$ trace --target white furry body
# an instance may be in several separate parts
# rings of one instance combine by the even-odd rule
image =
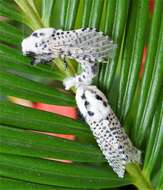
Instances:
[[[141,152],[133,146],[131,142],[121,125],[116,116],[109,105],[105,96],[96,86],[80,86],[76,92],[76,101],[79,109],[83,116],[85,120],[88,124],[102,152],[107,160],[109,164],[118,175],[120,177],[124,177],[125,168],[126,164],[131,162],[135,162],[140,163],[141,161]]]

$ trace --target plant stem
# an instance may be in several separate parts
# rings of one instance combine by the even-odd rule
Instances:
[[[71,64],[72,63],[68,64],[68,68],[66,70],[64,67],[62,60],[58,58],[57,58],[53,61],[54,63],[58,68],[61,73],[64,73],[62,74],[66,77],[72,77],[75,73],[74,72],[75,70],[73,66],[69,64]],[[76,88],[71,88],[71,89],[74,94],[76,90],[74,89]]]
[[[132,177],[133,183],[139,190],[153,190],[153,188],[150,182],[143,174],[141,170],[139,165],[134,163],[131,163],[126,166],[126,170],[130,175]]]

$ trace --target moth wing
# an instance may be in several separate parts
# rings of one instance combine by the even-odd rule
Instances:
[[[104,35],[103,34],[102,32],[98,32],[94,29],[87,29],[83,31],[82,30],[80,31],[79,32],[78,38],[73,41],[73,47],[79,48],[83,51],[80,52],[80,54],[84,54],[86,56],[95,58],[95,60],[100,62],[103,61],[109,57],[112,58],[115,56],[115,50],[117,47],[117,45],[113,43],[113,42],[108,36]]]
[[[71,57],[76,59],[77,58],[81,60],[85,60],[88,59],[91,61],[97,61],[99,62],[104,61],[108,59],[108,57],[113,58],[115,54],[115,50],[117,46],[117,45],[113,43],[113,42],[108,36],[104,36],[102,32],[98,32],[94,29],[90,29],[89,28],[85,29],[80,29],[72,31],[68,31],[68,34],[66,31],[58,32],[56,33],[60,35],[55,35],[55,41],[53,41],[51,45],[53,52],[61,53],[63,52]]]
[[[90,126],[91,129],[93,133],[100,148],[109,164],[118,175],[119,177],[123,177],[124,176],[125,168],[125,161],[123,160],[123,156],[122,152],[119,151],[117,144],[117,140],[115,137],[115,135],[113,135],[111,130],[109,128],[109,121],[104,119],[100,122],[100,126],[97,127],[96,124],[92,123]]]

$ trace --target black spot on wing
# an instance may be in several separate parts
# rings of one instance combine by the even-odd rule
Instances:
[[[37,37],[38,37],[38,33],[36,32],[35,31],[32,35],[32,36]]]
[[[97,94],[95,95],[97,96],[95,96],[97,100],[102,100],[102,97]]]
[[[72,55],[70,51],[69,51],[66,53],[68,54],[66,55],[71,57]]]
[[[92,65],[91,69],[94,74],[97,72],[97,64],[93,64],[95,65]]]
[[[34,57],[36,54],[35,53],[31,51],[27,51],[26,54],[26,55],[30,57]]]
[[[82,31],[84,31],[88,29],[86,28],[82,28],[81,32]]]
[[[104,101],[103,104],[106,108],[107,106],[107,102]]]
[[[86,60],[88,58],[87,55],[84,55],[83,58],[83,60]]]
[[[82,79],[80,77],[78,78],[79,82],[82,82]]]
[[[95,115],[94,114],[94,112],[90,111],[88,111],[88,115],[91,116]]]
[[[86,99],[86,97],[84,93],[83,93],[81,97],[82,99]]]
[[[123,148],[122,145],[119,145],[118,148],[121,149]]]
[[[52,55],[52,53],[45,53],[45,55],[49,55],[48,56]]]
[[[84,105],[87,107],[89,104],[89,102],[87,101],[85,101]]]

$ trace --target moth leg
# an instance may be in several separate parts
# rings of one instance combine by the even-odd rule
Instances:
[[[68,66],[65,56],[63,60],[64,64],[64,70],[66,71]]]

